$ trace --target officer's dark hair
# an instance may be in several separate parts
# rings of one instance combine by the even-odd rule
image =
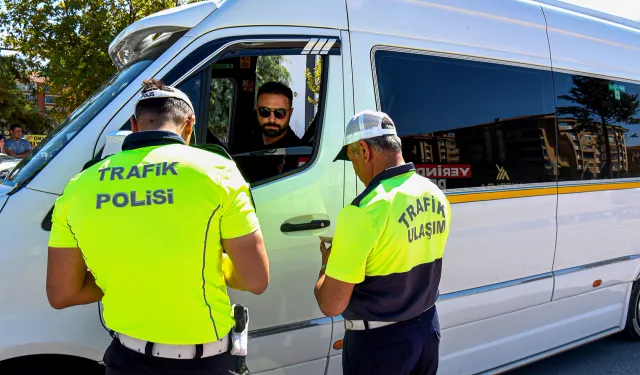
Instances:
[[[268,82],[262,85],[258,91],[258,98],[264,94],[278,94],[286,96],[289,100],[291,105],[293,101],[293,93],[291,89],[283,83],[272,81],[273,82]]]
[[[387,152],[402,152],[402,146],[401,139],[396,135],[383,135],[375,137],[363,140],[363,141],[369,145],[375,150],[380,153]],[[382,129],[394,129],[394,124],[386,117],[382,119],[381,125]],[[353,143],[351,146],[353,152],[356,154],[358,153],[357,143]]]
[[[140,101],[137,105],[135,113],[137,119],[144,113],[150,113],[158,115],[163,123],[169,122],[175,125],[181,125],[186,121],[188,117],[194,114],[188,104],[182,100],[175,98],[154,98]],[[156,79],[143,80],[141,93],[158,90],[173,92],[177,91],[173,87],[167,86],[161,81]]]
[[[21,126],[16,124],[10,126],[10,131],[14,132],[13,131],[17,128],[21,128],[19,129],[23,130],[25,129]]]

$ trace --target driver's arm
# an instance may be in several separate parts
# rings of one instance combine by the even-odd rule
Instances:
[[[25,140],[24,142],[26,143],[27,147],[27,149],[22,153],[18,155],[21,157],[25,157],[32,151],[32,147],[30,142]]]
[[[6,146],[5,150],[4,150],[7,155],[14,157],[18,157],[20,156],[16,154],[13,150],[14,149],[8,148]]]

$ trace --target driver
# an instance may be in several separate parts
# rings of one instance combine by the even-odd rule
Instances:
[[[247,138],[246,144],[241,148],[247,152],[270,149],[281,149],[290,147],[305,146],[303,142],[290,127],[290,122],[293,111],[293,91],[287,86],[278,82],[268,82],[261,86],[258,92],[256,111],[256,125]],[[253,182],[265,179],[281,174],[298,167],[298,157],[294,155],[281,155],[260,156],[257,161],[253,162],[249,165],[243,165],[243,173],[248,182]]]
[[[256,111],[257,119],[261,132],[254,140],[257,144],[252,148],[253,150],[264,149],[273,149],[300,146],[303,146],[303,142],[290,127],[290,121],[293,111],[293,94],[291,89],[287,86],[278,82],[268,82],[261,86],[258,92]]]

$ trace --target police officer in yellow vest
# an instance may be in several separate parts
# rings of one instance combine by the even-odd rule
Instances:
[[[344,374],[389,375],[437,374],[440,334],[439,322],[435,305],[441,273],[443,255],[451,221],[450,205],[443,192],[429,180],[417,174],[412,164],[403,162],[401,143],[391,119],[382,112],[364,111],[353,117],[347,126],[344,146],[335,160],[350,160],[359,178],[367,187],[349,206],[340,211],[331,248],[321,243],[322,269],[314,291],[320,308],[326,316],[344,315],[346,330],[342,357]]]
[[[146,80],[132,119],[132,132],[123,142],[123,151],[99,161],[75,176],[55,203],[48,252],[47,294],[50,304],[57,309],[103,301],[105,323],[115,337],[104,356],[108,374],[229,374],[237,369],[238,357],[233,355],[230,337],[237,325],[226,286],[260,295],[268,285],[269,267],[259,223],[253,205],[250,189],[233,162],[222,149],[217,154],[188,146],[195,121],[193,105],[185,94],[156,80]]]

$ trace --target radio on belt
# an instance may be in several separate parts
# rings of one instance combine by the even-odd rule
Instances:
[[[231,346],[232,346],[230,354],[238,357],[236,368],[236,373],[240,375],[249,375],[250,373],[245,361],[246,353],[247,355],[248,339],[248,330],[249,316],[248,309],[241,305],[235,304],[233,305],[234,317],[236,323],[234,328],[232,329]]]

